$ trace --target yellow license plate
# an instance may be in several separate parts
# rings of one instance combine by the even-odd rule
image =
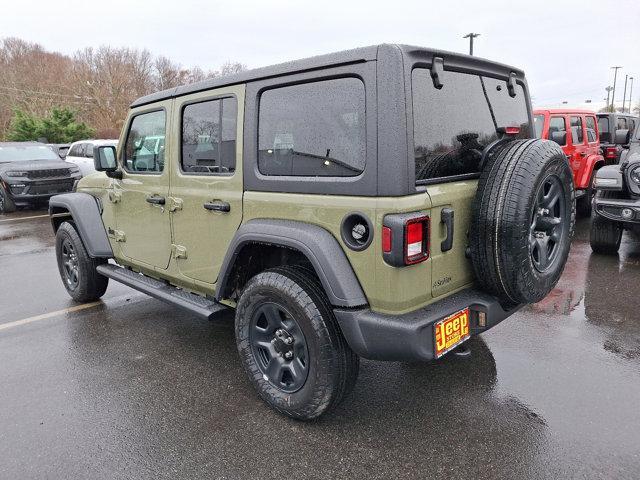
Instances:
[[[455,313],[436,323],[434,328],[435,342],[435,358],[439,358],[466,340],[470,337],[469,320],[469,307]]]

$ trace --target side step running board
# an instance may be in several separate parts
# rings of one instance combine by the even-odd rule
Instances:
[[[229,307],[204,297],[191,293],[170,285],[165,282],[151,278],[142,274],[134,272],[128,269],[110,264],[105,264],[97,266],[97,271],[101,274],[116,281],[155,298],[166,302],[189,311],[198,316],[211,320],[215,314],[228,308]]]

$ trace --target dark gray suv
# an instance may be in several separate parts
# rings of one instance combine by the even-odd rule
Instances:
[[[72,191],[75,182],[81,178],[78,167],[74,165],[63,161],[49,146],[35,142],[2,142],[0,146],[0,213],[14,212],[17,206],[31,205],[46,202],[53,195]]]
[[[620,246],[623,231],[627,230],[637,235],[640,234],[640,128],[636,121],[635,132],[629,136],[626,130],[619,130],[615,136],[628,135],[631,139],[628,145],[622,151],[619,165],[606,166],[598,170],[595,181],[595,186],[597,191],[593,204],[590,240],[592,250],[597,253],[616,254]]]

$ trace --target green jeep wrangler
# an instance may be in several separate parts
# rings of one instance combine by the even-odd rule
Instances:
[[[279,412],[297,419],[314,419],[336,405],[355,385],[360,357],[379,360],[422,361],[436,359],[511,315],[524,304],[539,301],[554,287],[565,265],[573,232],[575,204],[571,170],[561,149],[553,142],[532,138],[532,111],[524,74],[518,69],[469,56],[409,46],[379,45],[287,63],[163,91],[134,101],[117,147],[101,146],[93,151],[97,173],[81,179],[76,192],[54,197],[49,203],[60,273],[66,289],[76,301],[87,302],[103,296],[109,278],[209,319],[227,308],[235,309],[235,337],[243,366],[262,399]]]

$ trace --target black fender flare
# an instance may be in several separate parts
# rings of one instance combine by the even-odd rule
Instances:
[[[226,289],[233,266],[244,246],[254,243],[280,246],[295,249],[304,255],[313,266],[332,305],[342,307],[354,307],[366,305],[368,302],[359,282],[342,248],[334,236],[322,227],[297,221],[269,219],[255,219],[247,222],[238,229],[230,244],[219,274],[219,282],[216,289],[216,299],[221,300]]]
[[[56,231],[57,224],[54,216],[64,212],[68,212],[72,218],[81,239],[90,257],[95,258],[113,258],[113,252],[105,230],[101,215],[101,209],[96,198],[86,193],[71,193],[52,196],[49,202],[49,212],[54,230]]]

